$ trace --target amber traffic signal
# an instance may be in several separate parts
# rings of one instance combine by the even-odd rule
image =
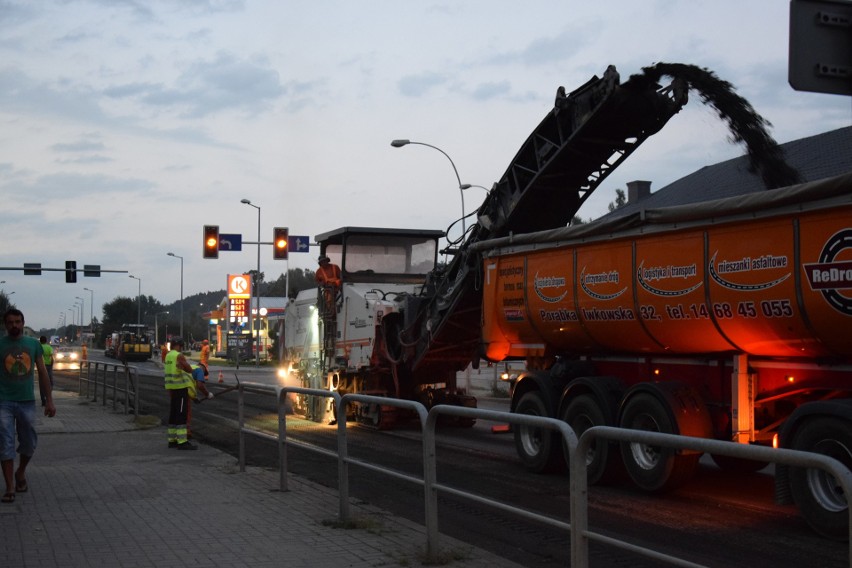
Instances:
[[[288,228],[282,227],[275,227],[273,230],[273,258],[277,260],[287,260],[288,258],[289,245]]]
[[[214,225],[205,225],[203,229],[203,258],[208,259],[216,259],[219,255],[219,227]]]

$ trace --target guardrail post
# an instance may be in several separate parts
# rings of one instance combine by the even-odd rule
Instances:
[[[112,389],[113,411],[117,411],[117,387],[118,377],[117,372],[113,379]],[[129,370],[125,364],[125,378]],[[126,404],[125,406],[125,413],[126,411]]]
[[[588,568],[588,547],[589,543],[587,535],[588,527],[588,483],[586,461],[587,450],[586,446],[578,447],[576,436],[574,436],[574,446],[570,449],[569,462],[569,481],[570,523],[571,527],[570,536],[570,565],[574,568]]]
[[[244,429],[245,425],[244,408],[244,392],[241,384],[238,389],[238,413],[239,435],[239,472],[245,472],[245,438]]]
[[[287,437],[286,420],[286,407],[282,402],[282,398],[286,399],[286,390],[281,388],[276,388],[277,392],[278,420],[278,439],[279,469],[279,489],[283,492],[289,491],[288,487],[287,466],[287,454],[286,441]]]
[[[132,374],[128,368],[124,377],[124,403],[125,413],[129,413],[130,390],[130,386],[132,381],[131,378],[135,373],[135,368]],[[134,415],[138,416],[138,412]]]
[[[437,481],[435,444],[436,444],[435,426],[437,422],[437,414],[430,414],[425,423],[421,420],[424,487],[424,505],[427,541],[426,557],[431,562],[437,562],[439,553],[438,506],[438,493],[435,485]]]
[[[337,399],[336,411],[337,431],[338,453],[338,481],[339,503],[339,515],[341,522],[347,523],[350,518],[349,495],[348,440],[346,431],[347,413],[347,409],[346,396]]]

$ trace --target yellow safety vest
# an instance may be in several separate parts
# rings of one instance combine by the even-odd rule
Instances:
[[[194,390],[195,385],[191,375],[182,370],[177,367],[177,360],[180,354],[179,350],[172,350],[167,354],[164,362],[165,382],[165,388],[168,390],[187,388],[191,388]]]

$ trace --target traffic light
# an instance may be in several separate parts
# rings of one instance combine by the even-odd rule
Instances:
[[[215,225],[204,225],[203,232],[203,258],[208,259],[217,259],[219,255],[219,227]]]
[[[66,277],[66,283],[76,283],[77,281],[76,265],[76,261],[65,261]]]
[[[289,248],[288,239],[289,241],[288,232],[288,228],[282,227],[275,227],[273,230],[273,258],[276,260],[287,260]]]

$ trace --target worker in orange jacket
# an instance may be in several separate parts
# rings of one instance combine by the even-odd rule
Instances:
[[[319,267],[315,274],[315,279],[322,291],[325,308],[325,313],[334,313],[334,306],[337,295],[342,283],[341,276],[341,270],[339,266],[332,264],[328,256],[322,255],[318,258]]]

